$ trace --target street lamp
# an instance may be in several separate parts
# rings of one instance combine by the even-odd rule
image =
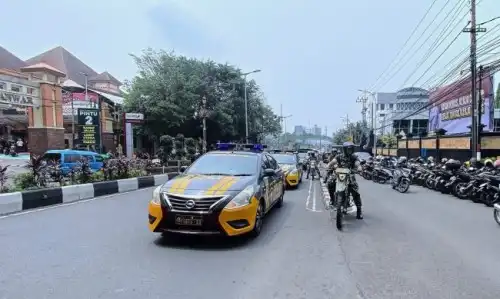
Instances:
[[[257,69],[250,72],[244,73],[242,74],[244,78],[244,93],[245,113],[245,129],[246,143],[248,143],[249,134],[248,127],[248,109],[247,90],[246,77],[250,74],[261,72],[261,70],[259,69]]]

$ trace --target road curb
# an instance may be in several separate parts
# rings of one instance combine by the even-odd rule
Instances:
[[[26,191],[0,194],[0,215],[5,215],[32,209],[89,199],[95,197],[120,193],[127,192],[160,185],[177,176],[179,173],[168,173],[166,174],[154,175],[127,179],[108,181],[77,185]]]
[[[331,198],[330,197],[330,193],[329,195],[328,189],[325,183],[321,180],[320,182],[322,191],[323,193],[323,198],[325,206],[328,206]]]

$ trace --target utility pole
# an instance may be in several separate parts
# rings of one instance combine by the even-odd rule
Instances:
[[[282,136],[283,144],[283,146],[285,142],[286,126],[286,119],[292,116],[291,114],[286,116],[283,116],[283,108],[281,103],[280,106],[280,117],[279,115],[280,122],[283,132]]]
[[[373,148],[376,148],[377,140],[376,127],[376,108],[377,106],[376,93],[363,89],[359,89],[357,90],[365,94],[369,94],[372,98],[370,105],[371,115],[371,130],[373,133]]]
[[[367,111],[368,109],[366,103],[367,105],[368,98],[365,96],[361,96],[363,97],[358,97],[356,100],[357,103],[361,103],[362,105],[361,116],[362,114],[362,121],[365,128],[367,128]]]
[[[471,27],[462,31],[470,33],[470,57],[471,79],[471,96],[472,100],[471,107],[471,115],[472,119],[471,130],[472,140],[471,153],[471,157],[475,156],[478,160],[481,159],[481,152],[478,135],[478,118],[477,99],[478,97],[477,90],[477,32],[484,32],[487,30],[484,28],[478,28],[476,24],[476,0],[470,0],[471,6],[471,22],[470,20]]]
[[[350,120],[348,114],[346,114],[346,116],[342,118],[345,123],[346,127],[348,131],[349,138],[353,141],[353,138],[350,125]]]
[[[482,90],[482,82],[484,74],[484,69],[482,65],[480,65],[479,68],[479,78],[478,91],[479,89],[478,96],[477,114],[478,116],[477,129],[478,133],[477,134],[477,142],[479,150],[479,154],[481,154],[481,136],[483,128],[482,121],[482,113],[483,113],[482,109],[483,105]]]
[[[247,76],[251,74],[261,72],[261,70],[259,69],[257,69],[250,72],[244,73],[242,75],[244,78],[244,93],[245,113],[245,138],[247,145],[249,141],[248,139],[249,137],[248,118],[248,112],[247,85]]]

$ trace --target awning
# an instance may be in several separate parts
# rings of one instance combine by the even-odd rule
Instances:
[[[111,94],[96,90],[88,88],[88,90],[90,90],[106,98],[114,103],[119,105],[123,105],[124,99],[125,98],[115,95]]]

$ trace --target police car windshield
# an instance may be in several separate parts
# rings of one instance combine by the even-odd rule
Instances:
[[[194,162],[185,173],[190,174],[219,175],[236,175],[240,176],[249,175],[255,175],[258,170],[258,156],[251,154],[241,154],[219,153],[209,153],[201,157]]]
[[[308,155],[306,154],[308,153],[300,153],[298,154],[300,159],[306,159]]]
[[[286,154],[272,154],[272,157],[280,164],[297,164],[295,156]]]

